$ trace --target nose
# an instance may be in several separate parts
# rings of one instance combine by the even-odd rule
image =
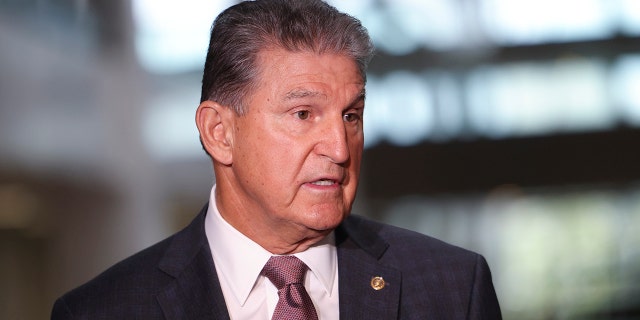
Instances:
[[[349,160],[350,156],[349,144],[346,127],[342,117],[338,117],[338,120],[327,121],[318,132],[319,138],[315,148],[317,154],[327,157],[333,162],[338,164],[345,163]]]

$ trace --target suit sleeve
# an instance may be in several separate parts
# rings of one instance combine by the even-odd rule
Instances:
[[[482,256],[478,255],[476,262],[476,264],[473,287],[472,289],[468,315],[468,319],[477,320],[487,320],[502,319],[500,308],[494,287],[492,281],[491,273],[488,265],[486,261]]]

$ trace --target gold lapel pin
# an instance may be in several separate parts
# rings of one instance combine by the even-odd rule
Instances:
[[[384,288],[386,284],[384,279],[382,277],[378,276],[374,277],[372,277],[370,284],[373,289],[376,290],[380,290]]]

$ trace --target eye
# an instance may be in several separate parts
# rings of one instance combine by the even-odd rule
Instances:
[[[350,123],[358,121],[362,118],[361,117],[359,114],[355,113],[347,113],[343,115],[343,120],[346,122]]]
[[[295,114],[296,117],[301,120],[307,120],[310,116],[310,112],[307,110],[300,110],[302,111],[297,111]]]

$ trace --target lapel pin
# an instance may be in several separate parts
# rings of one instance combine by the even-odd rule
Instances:
[[[386,284],[384,279],[382,277],[378,276],[374,277],[372,277],[370,284],[373,289],[377,291],[378,290],[380,290],[384,288]]]

